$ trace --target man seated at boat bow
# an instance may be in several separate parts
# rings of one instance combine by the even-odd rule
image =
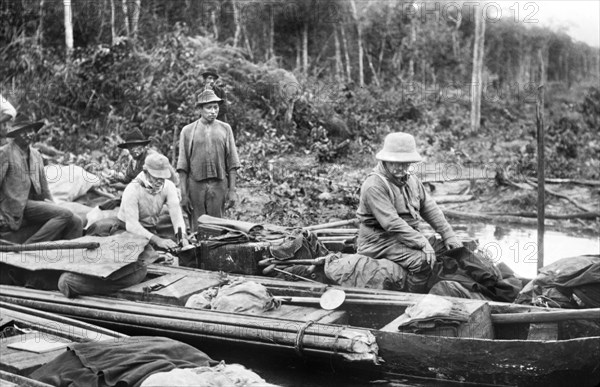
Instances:
[[[417,177],[409,173],[412,164],[423,161],[417,150],[414,137],[410,134],[398,132],[389,134],[385,139],[383,149],[375,155],[379,163],[368,176],[361,187],[360,199],[357,215],[360,220],[357,253],[377,259],[388,259],[398,264],[409,272],[407,280],[407,292],[427,293],[427,282],[431,274],[431,270],[436,258],[436,253],[430,241],[419,231],[418,224],[421,218],[431,225],[437,233],[441,234],[445,247],[450,249],[462,246],[440,209]]]

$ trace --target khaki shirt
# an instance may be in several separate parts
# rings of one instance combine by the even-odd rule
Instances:
[[[28,200],[53,200],[44,171],[44,164],[41,154],[35,149],[30,146],[28,152],[24,151],[11,140],[5,145],[0,148],[0,229],[7,227],[14,231],[18,230],[21,226],[23,218],[23,212]]]
[[[444,240],[454,238],[455,234],[442,212],[417,177],[410,175],[407,180],[405,189],[409,191],[407,196],[399,187],[389,182],[389,188],[379,176],[372,174],[366,179],[361,188],[360,200],[357,215],[360,222],[370,227],[379,228],[383,231],[396,235],[401,242],[414,249],[421,249],[426,246],[427,240],[418,230],[419,219],[414,219],[408,206],[410,206],[442,236]]]

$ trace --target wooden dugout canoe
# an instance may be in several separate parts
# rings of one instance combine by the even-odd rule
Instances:
[[[398,331],[397,320],[407,306],[416,303],[423,295],[364,289],[344,289],[349,302],[335,311],[325,311],[313,306],[284,305],[280,310],[260,316],[183,308],[184,303],[191,295],[224,282],[223,274],[193,269],[151,265],[146,281],[107,297],[83,297],[70,300],[55,292],[47,292],[0,285],[0,299],[62,314],[127,332],[166,336],[192,344],[213,345],[226,351],[260,349],[265,352],[287,355],[333,366],[345,373],[385,375],[406,375],[475,384],[534,386],[560,386],[565,385],[592,386],[600,383],[600,310],[590,310],[584,315],[570,314],[539,320],[540,314],[549,313],[546,309],[493,302],[484,303],[491,313],[491,338],[482,338],[473,330],[473,337],[453,337],[446,332],[437,331],[421,334]],[[274,295],[292,297],[318,297],[327,289],[326,285],[288,282],[269,278],[247,276],[268,287]],[[147,294],[142,289],[158,283],[170,285]],[[482,306],[482,301],[461,300],[474,310]]]
[[[45,383],[40,382],[27,378],[31,373],[44,364],[58,356],[71,343],[111,340],[117,340],[128,336],[110,330],[50,313],[0,301],[0,386],[50,387]]]

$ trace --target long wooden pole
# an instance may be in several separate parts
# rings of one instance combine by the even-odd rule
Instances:
[[[538,191],[537,212],[538,212],[537,223],[537,244],[538,248],[537,263],[538,272],[544,265],[544,243],[545,221],[545,175],[544,170],[545,165],[544,144],[544,119],[543,115],[544,95],[544,85],[539,85],[538,90],[536,109],[537,143],[538,156],[537,165]],[[540,61],[541,59],[541,52],[540,54]]]
[[[311,231],[324,229],[333,228],[352,225],[356,226],[358,223],[358,219],[354,218],[356,219],[351,219],[333,222],[309,226],[302,228],[305,230],[311,230]]]
[[[22,244],[0,245],[0,252],[34,251],[57,250],[89,249],[96,249],[100,247],[100,243],[96,242],[78,242],[67,241],[63,242],[44,242],[29,244]]]

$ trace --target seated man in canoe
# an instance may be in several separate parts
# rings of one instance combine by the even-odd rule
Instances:
[[[360,224],[359,228],[357,253],[377,259],[388,259],[398,264],[408,271],[407,291],[419,293],[427,292],[427,282],[430,276],[436,253],[430,242],[418,229],[418,223],[421,218],[428,222],[437,233],[441,234],[446,248],[450,249],[462,246],[443,214],[417,177],[409,173],[411,165],[422,160],[416,148],[414,137],[410,134],[398,132],[389,134],[385,139],[383,149],[375,156],[379,163],[368,176],[361,187],[360,201],[357,213]]]
[[[90,226],[87,235],[96,236],[105,236],[112,235],[126,231],[146,238],[152,246],[164,250],[168,250],[177,247],[175,240],[176,230],[181,229],[182,235],[186,235],[186,231],[177,190],[174,183],[168,179],[171,175],[171,170],[169,162],[165,156],[158,153],[152,153],[146,158],[142,172],[127,186],[124,192],[119,212],[117,217],[103,219]],[[146,274],[146,266],[139,259],[135,264],[124,267],[122,275],[113,274],[111,279],[104,279],[73,273],[66,273],[61,276],[58,285],[62,293],[69,297],[86,294],[96,294],[109,293],[138,283],[144,279]],[[167,205],[171,223],[172,230],[157,230],[161,211],[165,204]],[[187,239],[182,238],[182,245],[188,245]]]
[[[166,250],[178,247],[174,240],[178,230],[182,229],[182,235],[186,235],[186,230],[181,209],[179,196],[175,184],[169,179],[172,175],[172,167],[165,156],[156,152],[152,152],[146,157],[142,172],[124,189],[121,205],[117,217],[103,219],[90,225],[86,235],[99,236],[112,235],[125,230],[146,237],[152,245],[160,249]],[[170,222],[161,222],[161,212],[165,204],[169,212],[163,216],[169,217]],[[157,229],[158,224],[169,223],[169,229]],[[187,245],[186,240],[181,241]]]
[[[44,164],[41,154],[31,146],[36,134],[43,126],[43,122],[19,122],[8,129],[7,136],[13,140],[0,148],[0,237],[15,242],[22,242],[26,244],[41,242],[76,238],[82,236],[82,220],[71,211],[54,203],[44,171]],[[26,228],[34,235],[26,235]]]

